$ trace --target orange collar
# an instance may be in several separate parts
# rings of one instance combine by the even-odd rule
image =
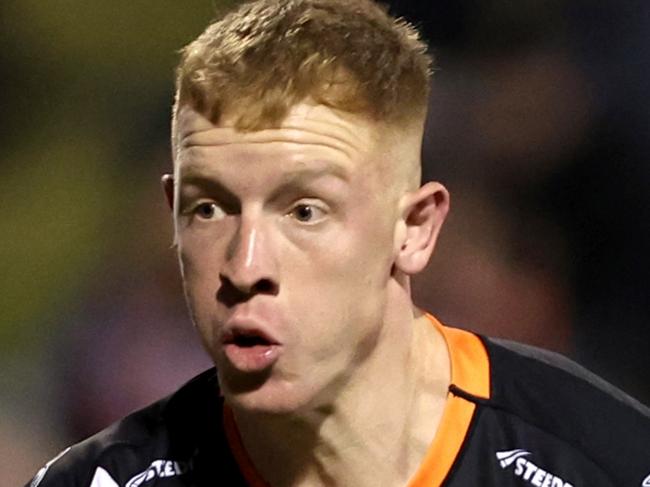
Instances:
[[[407,487],[434,487],[441,486],[452,467],[461,449],[471,423],[476,405],[449,392],[439,427],[421,465],[409,483]],[[437,319],[427,313],[427,316],[445,339],[451,360],[451,383],[469,394],[486,399],[490,398],[490,379],[489,360],[484,345],[477,336],[467,331],[443,326]]]

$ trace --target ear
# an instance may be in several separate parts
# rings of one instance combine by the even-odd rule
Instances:
[[[161,178],[161,182],[162,186],[169,208],[173,211],[174,205],[174,178],[172,174],[164,174]]]
[[[408,275],[412,275],[421,271],[426,267],[435,246],[440,230],[448,212],[450,199],[447,189],[441,184],[437,182],[428,182],[416,191],[404,195],[401,202],[402,212],[402,225],[405,231],[400,232],[402,242],[397,242],[399,246],[395,263],[396,268]]]

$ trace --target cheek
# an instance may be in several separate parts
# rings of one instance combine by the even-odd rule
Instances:
[[[183,279],[190,284],[218,282],[219,273],[224,260],[228,243],[234,230],[233,225],[228,222],[224,222],[219,225],[189,227],[179,233],[177,240],[178,246],[178,254]]]
[[[392,236],[369,224],[351,222],[349,225],[318,239],[318,246],[305,254],[305,258],[289,267],[289,271],[284,276],[293,282],[285,282],[291,290],[287,294],[297,294],[292,307],[299,307],[301,315],[307,317],[316,329],[311,331],[314,335],[322,337],[323,342],[338,342],[343,334],[350,338],[357,330],[361,335],[367,323],[369,327],[380,319],[385,300],[386,285],[390,276],[392,241]]]
[[[327,242],[327,246],[323,251],[323,257],[327,262],[322,267],[330,270],[329,274],[337,280],[359,286],[368,286],[374,290],[383,286],[390,272],[392,256],[392,231],[376,219],[372,213],[366,214],[360,214],[341,227]]]
[[[284,279],[292,281],[291,287],[303,288],[306,293],[312,293],[312,298],[319,300],[319,293],[326,289],[328,293],[339,295],[347,295],[351,290],[368,291],[381,287],[390,268],[390,257],[385,245],[377,245],[375,236],[361,233],[344,231],[320,236],[307,252],[302,252],[298,255],[290,251],[286,252],[282,265]]]
[[[202,290],[204,291],[210,287],[211,280],[217,282],[219,273],[218,268],[213,261],[215,260],[210,256],[213,252],[205,251],[201,251],[195,247],[191,249],[181,249],[179,252],[179,258],[183,280],[188,291],[193,294]]]
[[[219,359],[216,353],[219,338],[218,335],[219,327],[214,325],[218,314],[215,313],[217,288],[219,284],[218,271],[212,267],[211,259],[203,252],[198,252],[195,247],[191,252],[186,249],[179,251],[179,258],[183,280],[183,284],[186,301],[192,321],[199,335],[205,349],[215,362]]]
[[[196,324],[200,325],[210,314],[216,304],[216,295],[220,283],[219,272],[220,266],[219,253],[215,243],[208,243],[193,242],[189,245],[180,243],[178,256],[186,298],[189,307]]]

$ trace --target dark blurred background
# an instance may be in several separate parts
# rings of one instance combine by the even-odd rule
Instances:
[[[169,392],[209,364],[186,316],[174,255],[169,214],[159,188],[159,174],[170,169],[168,134],[177,50],[197,35],[225,2],[200,0],[172,1],[4,0],[0,5],[0,109],[2,160],[0,167],[0,468],[3,485],[20,485],[60,449]],[[424,152],[426,178],[444,181],[452,193],[452,212],[428,271],[415,282],[416,301],[448,323],[557,350],[571,356],[646,403],[650,401],[650,281],[650,3],[642,0],[433,0],[392,2],[391,9],[420,25],[438,57]]]

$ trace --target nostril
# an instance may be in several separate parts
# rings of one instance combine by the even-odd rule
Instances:
[[[273,280],[265,278],[260,279],[250,287],[236,284],[224,275],[220,275],[221,284],[216,296],[217,300],[229,307],[245,302],[257,294],[278,295],[278,286]]]
[[[269,279],[261,279],[253,286],[253,292],[263,294],[277,294],[276,285]]]
[[[248,294],[236,287],[228,278],[221,276],[221,284],[217,293],[217,300],[229,307],[233,306],[239,303],[247,301],[249,298]]]

